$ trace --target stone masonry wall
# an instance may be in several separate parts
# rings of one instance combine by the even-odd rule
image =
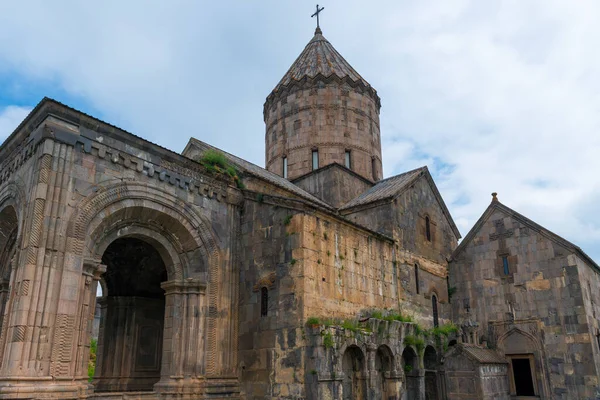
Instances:
[[[580,284],[580,289],[591,340],[591,353],[586,353],[576,357],[581,357],[588,361],[593,357],[593,361],[595,365],[595,370],[592,369],[590,363],[586,363],[586,366],[577,372],[585,377],[584,384],[597,387],[600,387],[598,380],[598,373],[600,373],[600,271],[595,267],[590,265],[579,257],[572,255],[567,257],[567,265],[577,265]],[[583,316],[578,313],[578,321],[583,321]]]
[[[561,399],[580,398],[593,398],[596,392],[597,374],[594,360],[595,348],[588,324],[589,313],[593,315],[595,307],[585,304],[582,292],[587,285],[580,278],[580,270],[586,270],[569,251],[555,242],[546,233],[537,231],[500,210],[496,209],[449,267],[450,286],[457,288],[452,300],[453,319],[458,325],[470,320],[478,324],[478,337],[487,341],[502,352],[519,351],[534,353],[536,392],[543,398]],[[501,256],[506,256],[509,264],[509,274],[505,273]],[[592,282],[597,279],[595,273],[584,272],[584,276]]]
[[[272,105],[270,109],[265,111],[266,135],[266,169],[281,176],[283,175],[282,156],[288,156],[288,178],[293,179],[312,171],[312,149],[319,149],[319,168],[334,162],[344,165],[345,150],[351,151],[352,170],[369,180],[378,180],[382,178],[381,148],[378,107],[372,97],[355,89],[342,87],[334,82],[317,87],[301,89],[294,91]],[[371,169],[374,164],[375,172]]]
[[[296,211],[270,203],[270,199],[260,201],[255,198],[247,198],[242,219],[241,238],[240,306],[239,355],[241,366],[241,382],[248,399],[261,398],[302,398],[303,388],[303,356],[302,331],[303,323],[302,310],[304,289],[302,267],[299,261],[298,250],[300,243],[297,227],[300,216],[296,215]],[[268,311],[266,316],[261,316],[261,290],[264,286],[268,291]]]
[[[295,180],[294,184],[317,197],[336,208],[343,206],[344,204],[353,199],[372,187],[372,184],[360,177],[353,174],[341,166],[333,164],[330,168],[325,168],[313,173]]]

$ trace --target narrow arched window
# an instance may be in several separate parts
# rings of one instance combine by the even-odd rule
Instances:
[[[374,181],[377,181],[377,168],[376,161],[375,157],[372,157],[371,161],[372,177]]]
[[[434,327],[438,327],[439,326],[438,307],[437,297],[434,295],[432,295],[432,307],[433,319]]]
[[[420,291],[419,288],[420,284],[419,279],[419,268],[417,264],[416,263],[414,267],[415,281],[416,292],[418,295]]]
[[[431,241],[431,229],[430,218],[427,216],[426,215],[425,221],[425,225],[426,237],[427,241]]]
[[[262,287],[261,290],[261,316],[267,316],[268,312],[268,290],[266,287]]]

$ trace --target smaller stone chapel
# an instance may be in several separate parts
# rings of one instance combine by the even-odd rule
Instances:
[[[488,208],[463,240],[426,166],[383,179],[380,120],[381,101],[375,89],[343,58],[317,27],[313,37],[265,100],[263,113],[265,124],[265,167],[260,167],[192,137],[181,155],[46,97],[0,146],[0,399],[190,400],[195,399],[380,399],[391,400],[528,399],[595,399],[600,397],[600,267],[578,247],[501,203],[495,193]],[[90,342],[97,329],[98,339],[95,364],[90,368]],[[100,318],[94,328],[97,304]],[[95,298],[100,284],[103,297]]]

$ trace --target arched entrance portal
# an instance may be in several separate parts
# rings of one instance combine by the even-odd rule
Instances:
[[[366,398],[366,382],[364,373],[365,361],[362,351],[357,346],[351,346],[346,349],[343,356],[342,363],[343,374],[344,372],[342,394],[344,400],[361,400]]]
[[[160,378],[165,306],[165,298],[161,283],[167,281],[167,272],[164,261],[158,251],[142,237],[126,237],[114,240],[106,249],[102,257],[102,262],[106,267],[106,272],[102,275],[104,281],[100,330],[98,345],[98,361],[95,374],[94,384],[96,392],[109,391],[150,391]]]

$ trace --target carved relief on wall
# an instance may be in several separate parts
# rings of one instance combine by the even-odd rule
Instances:
[[[271,290],[275,286],[276,274],[273,272],[268,275],[264,276],[260,279],[258,281],[253,287],[253,291],[255,292],[259,291],[262,287],[266,287]]]

